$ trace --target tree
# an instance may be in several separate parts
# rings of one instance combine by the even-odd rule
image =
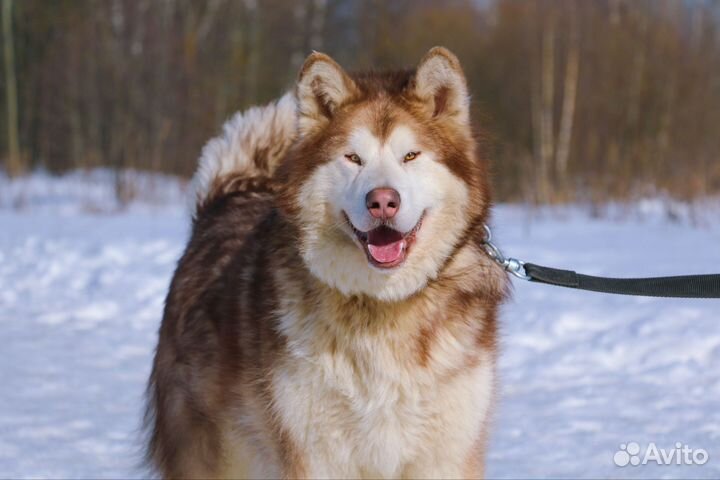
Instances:
[[[13,5],[12,0],[3,0],[2,17],[3,41],[3,47],[5,78],[5,84],[7,115],[7,136],[8,146],[7,169],[9,175],[14,176],[20,173],[23,169],[23,163],[21,158],[19,142],[18,121],[18,100],[14,54],[13,27],[12,17]]]

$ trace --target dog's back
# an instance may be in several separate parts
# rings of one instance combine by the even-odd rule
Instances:
[[[239,383],[263,388],[262,356],[272,352],[278,339],[267,318],[271,308],[263,303],[272,299],[263,280],[268,268],[263,253],[268,247],[267,228],[277,220],[273,212],[275,183],[272,176],[275,166],[294,138],[295,104],[290,94],[275,103],[236,115],[226,124],[223,134],[209,142],[203,152],[198,171],[193,181],[196,198],[192,237],[178,266],[167,298],[155,362],[148,389],[149,398],[146,421],[150,436],[148,455],[150,461],[166,478],[219,476],[227,463],[222,445],[226,406],[243,398],[242,392],[233,392],[230,387],[243,377]]]

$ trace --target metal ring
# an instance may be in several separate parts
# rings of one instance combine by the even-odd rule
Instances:
[[[504,266],[506,261],[505,257],[503,255],[499,249],[493,244],[487,241],[483,244],[486,252],[492,259]]]

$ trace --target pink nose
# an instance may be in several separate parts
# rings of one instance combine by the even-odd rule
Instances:
[[[389,188],[375,188],[366,195],[366,206],[370,214],[375,218],[379,218],[384,220],[389,219],[394,217],[399,209],[400,205],[400,195],[396,190]]]

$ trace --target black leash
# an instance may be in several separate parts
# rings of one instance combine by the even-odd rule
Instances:
[[[492,235],[489,227],[485,226],[486,235],[484,246],[488,255],[510,273],[519,278],[533,282],[604,293],[656,297],[697,298],[720,298],[720,274],[691,275],[663,277],[635,278],[611,278],[586,275],[569,270],[557,269],[524,262],[511,257],[505,257],[501,252],[492,242]]]

